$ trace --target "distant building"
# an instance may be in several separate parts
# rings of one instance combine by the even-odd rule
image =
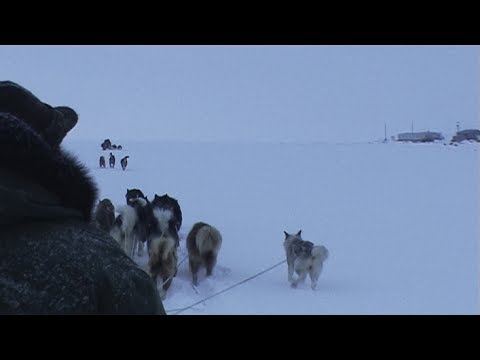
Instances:
[[[451,143],[464,141],[465,140],[469,140],[480,141],[480,130],[474,129],[465,129],[467,130],[458,131],[453,137],[451,141]]]
[[[432,132],[429,131],[425,132],[414,132],[404,133],[398,134],[397,139],[397,141],[410,142],[432,142],[436,140],[443,140],[444,138],[442,134],[437,132]]]

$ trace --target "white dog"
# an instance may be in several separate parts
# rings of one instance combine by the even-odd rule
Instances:
[[[124,250],[127,255],[133,259],[134,249],[134,235],[133,230],[135,225],[137,221],[137,216],[136,211],[133,207],[126,205],[118,207],[119,214],[115,220],[114,224],[110,231],[110,235],[119,243],[120,247]]]

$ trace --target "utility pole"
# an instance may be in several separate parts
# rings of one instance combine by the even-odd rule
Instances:
[[[386,123],[384,123],[384,141],[386,144],[387,140],[387,130]]]

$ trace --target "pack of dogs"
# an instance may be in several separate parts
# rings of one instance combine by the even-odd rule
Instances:
[[[120,160],[121,167],[124,172],[127,168],[129,156],[127,155]],[[116,160],[115,156],[111,153],[110,152],[109,159],[109,167],[111,168],[115,168]],[[106,161],[104,156],[103,155],[99,157],[99,167],[102,168],[106,168]]]
[[[111,140],[110,139],[106,139],[101,143],[101,147],[103,151],[108,150],[121,150],[124,148],[120,145],[112,144]],[[120,161],[121,167],[124,172],[127,168],[129,156],[124,156]],[[109,167],[111,168],[115,168],[116,160],[116,159],[112,152],[110,152],[109,157]],[[105,156],[101,155],[99,158],[99,167],[102,168],[106,168],[106,161]]]
[[[160,196],[155,194],[154,201],[150,202],[140,189],[127,189],[125,196],[126,204],[116,208],[118,214],[108,232],[115,239],[128,256],[134,259],[135,253],[139,256],[143,256],[145,245],[148,251],[148,269],[153,279],[157,282],[157,277],[161,278],[162,282],[160,294],[164,298],[177,272],[179,237],[178,233],[182,220],[182,213],[178,201],[167,194]]]
[[[154,193],[154,199],[150,202],[140,189],[127,189],[125,196],[126,203],[115,208],[109,199],[104,199],[98,202],[93,219],[95,226],[111,235],[125,252],[133,260],[136,252],[137,256],[143,256],[145,244],[148,252],[148,271],[158,286],[157,278],[161,279],[159,290],[161,297],[165,299],[168,290],[177,274],[178,260],[178,250],[180,243],[179,233],[182,223],[182,212],[178,200],[166,194],[160,196]],[[286,256],[288,281],[294,289],[309,276],[311,288],[315,290],[325,261],[330,254],[324,245],[317,245],[302,238],[302,229],[295,234],[290,234],[285,231],[283,244]],[[204,222],[196,222],[189,231],[186,240],[189,269],[194,287],[198,285],[198,276],[200,269],[205,268],[207,278],[212,275],[222,243],[222,236],[219,230],[214,226]]]

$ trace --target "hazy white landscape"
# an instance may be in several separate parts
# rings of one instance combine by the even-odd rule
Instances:
[[[174,313],[256,274],[285,259],[283,230],[291,233],[302,229],[303,238],[325,246],[331,251],[315,291],[310,290],[309,279],[297,289],[291,289],[287,280],[287,265],[283,264],[255,278],[180,313],[183,314],[480,314],[479,291],[479,188],[478,143],[464,143],[457,147],[436,143],[427,144],[381,143],[221,143],[150,141],[130,142],[112,138],[112,142],[123,145],[122,151],[112,151],[118,161],[115,169],[99,169],[98,156],[109,154],[100,148],[102,138],[97,141],[65,140],[64,147],[78,156],[90,169],[99,186],[101,198],[110,198],[115,205],[125,204],[126,188],[139,188],[150,198],[167,193],[179,201],[183,214],[179,261],[185,258],[185,236],[196,221],[208,222],[220,229],[224,240],[213,276],[207,279],[201,271],[199,286],[193,289],[186,260],[182,263],[164,302],[167,312]],[[130,156],[128,168],[123,172],[118,162],[125,154]],[[145,268],[146,256],[135,260]]]
[[[89,45],[0,45],[0,78],[17,82],[52,106],[70,106],[79,113],[79,122],[64,140],[64,147],[78,156],[89,168],[98,185],[101,198],[110,198],[115,205],[124,205],[126,188],[139,188],[150,198],[167,193],[179,201],[183,214],[179,260],[185,259],[185,237],[194,223],[202,220],[217,227],[224,237],[214,275],[207,279],[202,272],[198,288],[192,288],[186,262],[182,263],[163,304],[170,314],[228,314],[480,314],[480,276],[479,143],[448,144],[457,129],[480,129],[479,46],[327,45]],[[315,291],[310,290],[309,281],[296,289],[289,288],[286,263],[201,303],[201,301],[251,277],[285,259],[283,230],[292,233],[302,229],[303,238],[327,247],[330,254]],[[409,132],[440,131],[446,140],[424,145],[381,140]],[[99,155],[105,155],[108,164],[108,151],[101,151],[100,143],[107,138],[124,149],[113,152],[117,159],[116,169],[99,169]],[[127,171],[121,171],[120,158],[130,155]],[[147,256],[135,260],[145,268]]]

